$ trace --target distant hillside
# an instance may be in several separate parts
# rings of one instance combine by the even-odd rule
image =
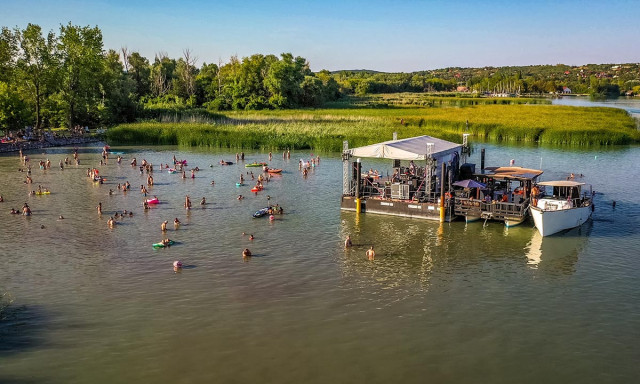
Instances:
[[[553,93],[586,94],[601,96],[640,95],[640,63],[625,63],[623,64],[589,64],[578,66],[570,66],[565,64],[472,68],[454,67],[405,73],[390,73],[368,70],[334,71],[330,73],[339,84],[343,93],[360,94],[406,92],[460,92],[502,94],[544,94]]]

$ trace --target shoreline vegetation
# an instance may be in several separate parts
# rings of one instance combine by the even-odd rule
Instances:
[[[460,135],[468,131],[475,140],[579,146],[629,144],[640,142],[634,120],[624,112],[605,109],[550,106],[548,96],[579,94],[605,97],[640,94],[640,64],[535,65],[518,67],[446,68],[406,73],[386,73],[367,70],[313,71],[306,58],[287,53],[229,57],[228,62],[198,63],[194,52],[186,48],[181,57],[174,58],[159,52],[152,60],[124,47],[119,50],[104,48],[102,32],[98,26],[77,26],[69,22],[57,31],[45,31],[34,23],[22,28],[0,27],[0,129],[4,134],[3,141],[13,142],[16,138],[31,141],[43,140],[48,130],[66,127],[69,132],[85,127],[96,129],[109,127],[106,140],[119,144],[169,144],[199,147],[340,150],[345,139],[354,147],[389,138],[395,130],[401,138],[426,134],[460,142]]]
[[[463,107],[436,107],[415,105],[413,101],[393,103],[384,98],[357,98],[351,103],[333,103],[330,108],[314,109],[217,112],[213,114],[203,110],[177,111],[164,111],[156,119],[142,122],[117,125],[106,132],[106,139],[112,145],[176,145],[186,147],[205,147],[251,149],[310,149],[318,151],[341,152],[343,140],[348,140],[351,148],[391,139],[393,132],[397,132],[399,138],[428,135],[460,143],[463,133],[470,133],[473,141],[482,141],[562,146],[589,146],[640,144],[640,135],[635,121],[626,111],[612,108],[539,105],[531,103],[508,105],[509,100],[486,99],[475,100],[479,105],[473,104]],[[462,98],[443,99],[447,103],[465,105]],[[424,96],[415,95],[415,100],[432,101]]]

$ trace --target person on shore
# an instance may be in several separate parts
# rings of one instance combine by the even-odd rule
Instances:
[[[100,216],[102,213],[102,206],[101,202],[99,202],[97,208],[96,206],[97,210],[97,212]]]
[[[167,230],[167,226],[168,222],[166,219],[161,225],[161,230],[162,232],[166,232]]]
[[[346,239],[344,244],[345,248],[347,248],[352,247],[353,243],[352,245],[352,241],[349,234]]]
[[[372,245],[368,251],[367,249],[366,255],[368,259],[369,260],[373,261],[375,257],[375,253],[374,248]]]

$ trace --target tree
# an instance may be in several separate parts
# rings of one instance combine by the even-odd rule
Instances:
[[[20,48],[20,54],[17,61],[17,77],[20,85],[24,87],[25,93],[29,95],[35,110],[35,128],[38,132],[42,127],[42,102],[44,96],[54,93],[56,80],[59,67],[58,55],[56,50],[57,40],[53,32],[49,32],[45,38],[42,34],[41,27],[33,24],[29,24],[23,31],[17,31]]]
[[[128,75],[132,78],[135,84],[135,92],[138,99],[146,95],[150,92],[150,76],[151,72],[148,59],[142,56],[137,52],[132,52],[128,57],[127,61],[129,65]]]
[[[18,49],[17,37],[8,27],[2,27],[0,34],[0,81],[7,82],[11,80]]]
[[[270,96],[269,102],[275,108],[287,108],[299,105],[299,98],[302,92],[300,85],[304,79],[304,77],[312,74],[306,59],[299,57],[295,57],[290,53],[283,53],[280,60],[276,61],[270,66],[264,82]]]
[[[9,130],[17,130],[22,128],[27,122],[30,114],[29,113],[28,108],[20,98],[18,92],[10,87],[7,83],[0,81],[0,129],[3,129],[7,135]]]
[[[163,52],[157,53],[153,64],[151,68],[150,84],[152,95],[156,97],[162,96],[170,92],[174,76],[176,66],[176,62],[174,59],[170,59],[167,54]]]
[[[103,62],[104,66],[103,70],[100,76],[100,87],[102,94],[102,100],[98,105],[97,109],[100,123],[105,124],[111,124],[132,121],[135,119],[135,89],[136,85],[133,79],[127,74],[123,72],[123,62],[121,62],[119,53],[113,50],[109,50],[106,54]]]
[[[62,62],[61,80],[62,86],[61,91],[62,99],[66,105],[67,125],[72,128],[76,123],[88,124],[96,122],[98,116],[92,115],[91,107],[96,105],[101,98],[98,75],[103,71],[103,50],[102,33],[98,27],[92,28],[88,26],[83,27],[75,26],[70,23],[66,26],[61,26],[58,48],[61,54]]]

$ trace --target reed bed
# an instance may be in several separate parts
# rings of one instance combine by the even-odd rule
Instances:
[[[640,135],[633,120],[625,111],[611,108],[577,107],[538,105],[475,105],[462,108],[435,108],[411,106],[400,106],[389,108],[286,110],[271,111],[231,112],[215,116],[192,118],[184,114],[182,119],[159,119],[166,122],[143,122],[116,126],[107,132],[107,140],[114,144],[151,144],[250,149],[312,149],[318,151],[341,151],[343,140],[348,140],[351,147],[358,146],[391,139],[393,132],[398,132],[399,138],[423,135],[429,135],[460,143],[462,133],[470,133],[474,139],[480,141],[533,143],[568,146],[592,146],[640,143]]]

